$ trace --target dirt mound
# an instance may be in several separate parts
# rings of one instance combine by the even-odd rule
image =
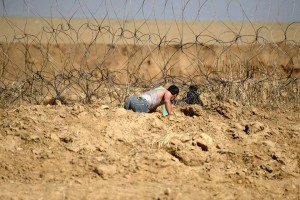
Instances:
[[[234,102],[214,102],[210,106],[184,105],[176,106],[174,115],[165,118],[158,112],[150,114],[128,111],[121,108],[95,104],[87,106],[77,104],[70,106],[59,105],[53,106],[23,106],[16,109],[0,110],[0,171],[1,199],[36,199],[40,198],[53,199],[63,198],[78,199],[196,199],[200,196],[204,199],[239,199],[244,198],[299,199],[300,152],[299,139],[300,128],[299,123],[300,119],[299,108],[288,111],[268,111],[255,108],[246,108]]]

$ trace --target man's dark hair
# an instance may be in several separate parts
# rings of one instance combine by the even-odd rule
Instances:
[[[172,85],[166,90],[170,91],[172,95],[176,95],[175,94],[177,95],[179,92],[179,88],[177,86],[173,85]]]

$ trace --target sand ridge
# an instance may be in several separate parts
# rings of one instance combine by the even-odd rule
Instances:
[[[0,17],[0,23],[1,27],[0,34],[1,41],[11,41],[17,39],[22,39],[25,33],[33,36],[37,38],[43,43],[47,43],[55,35],[57,43],[88,43],[92,41],[96,38],[95,42],[107,44],[127,44],[148,45],[159,44],[162,40],[171,41],[175,43],[183,43],[198,42],[206,44],[215,44],[220,42],[224,43],[237,41],[241,43],[251,43],[257,39],[260,43],[280,42],[284,40],[294,41],[299,44],[300,28],[299,23],[263,22],[243,22],[189,21],[165,21],[143,20],[129,20],[125,21],[119,20],[97,19],[78,19],[56,18],[12,17]]]

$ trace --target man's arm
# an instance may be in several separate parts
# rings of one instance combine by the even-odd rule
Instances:
[[[166,109],[169,115],[173,114],[172,113],[172,107],[171,100],[172,94],[170,92],[166,92],[164,96],[164,101]]]

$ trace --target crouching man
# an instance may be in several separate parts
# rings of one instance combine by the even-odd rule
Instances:
[[[175,100],[179,92],[179,88],[175,85],[171,85],[168,89],[165,89],[165,88],[161,86],[152,90],[145,92],[138,96],[132,96],[127,99],[125,103],[124,108],[128,110],[132,110],[135,112],[141,112],[150,113],[156,111],[157,107],[161,106],[161,105],[165,106],[167,113],[166,115],[171,115],[172,113],[172,106],[171,101]]]

